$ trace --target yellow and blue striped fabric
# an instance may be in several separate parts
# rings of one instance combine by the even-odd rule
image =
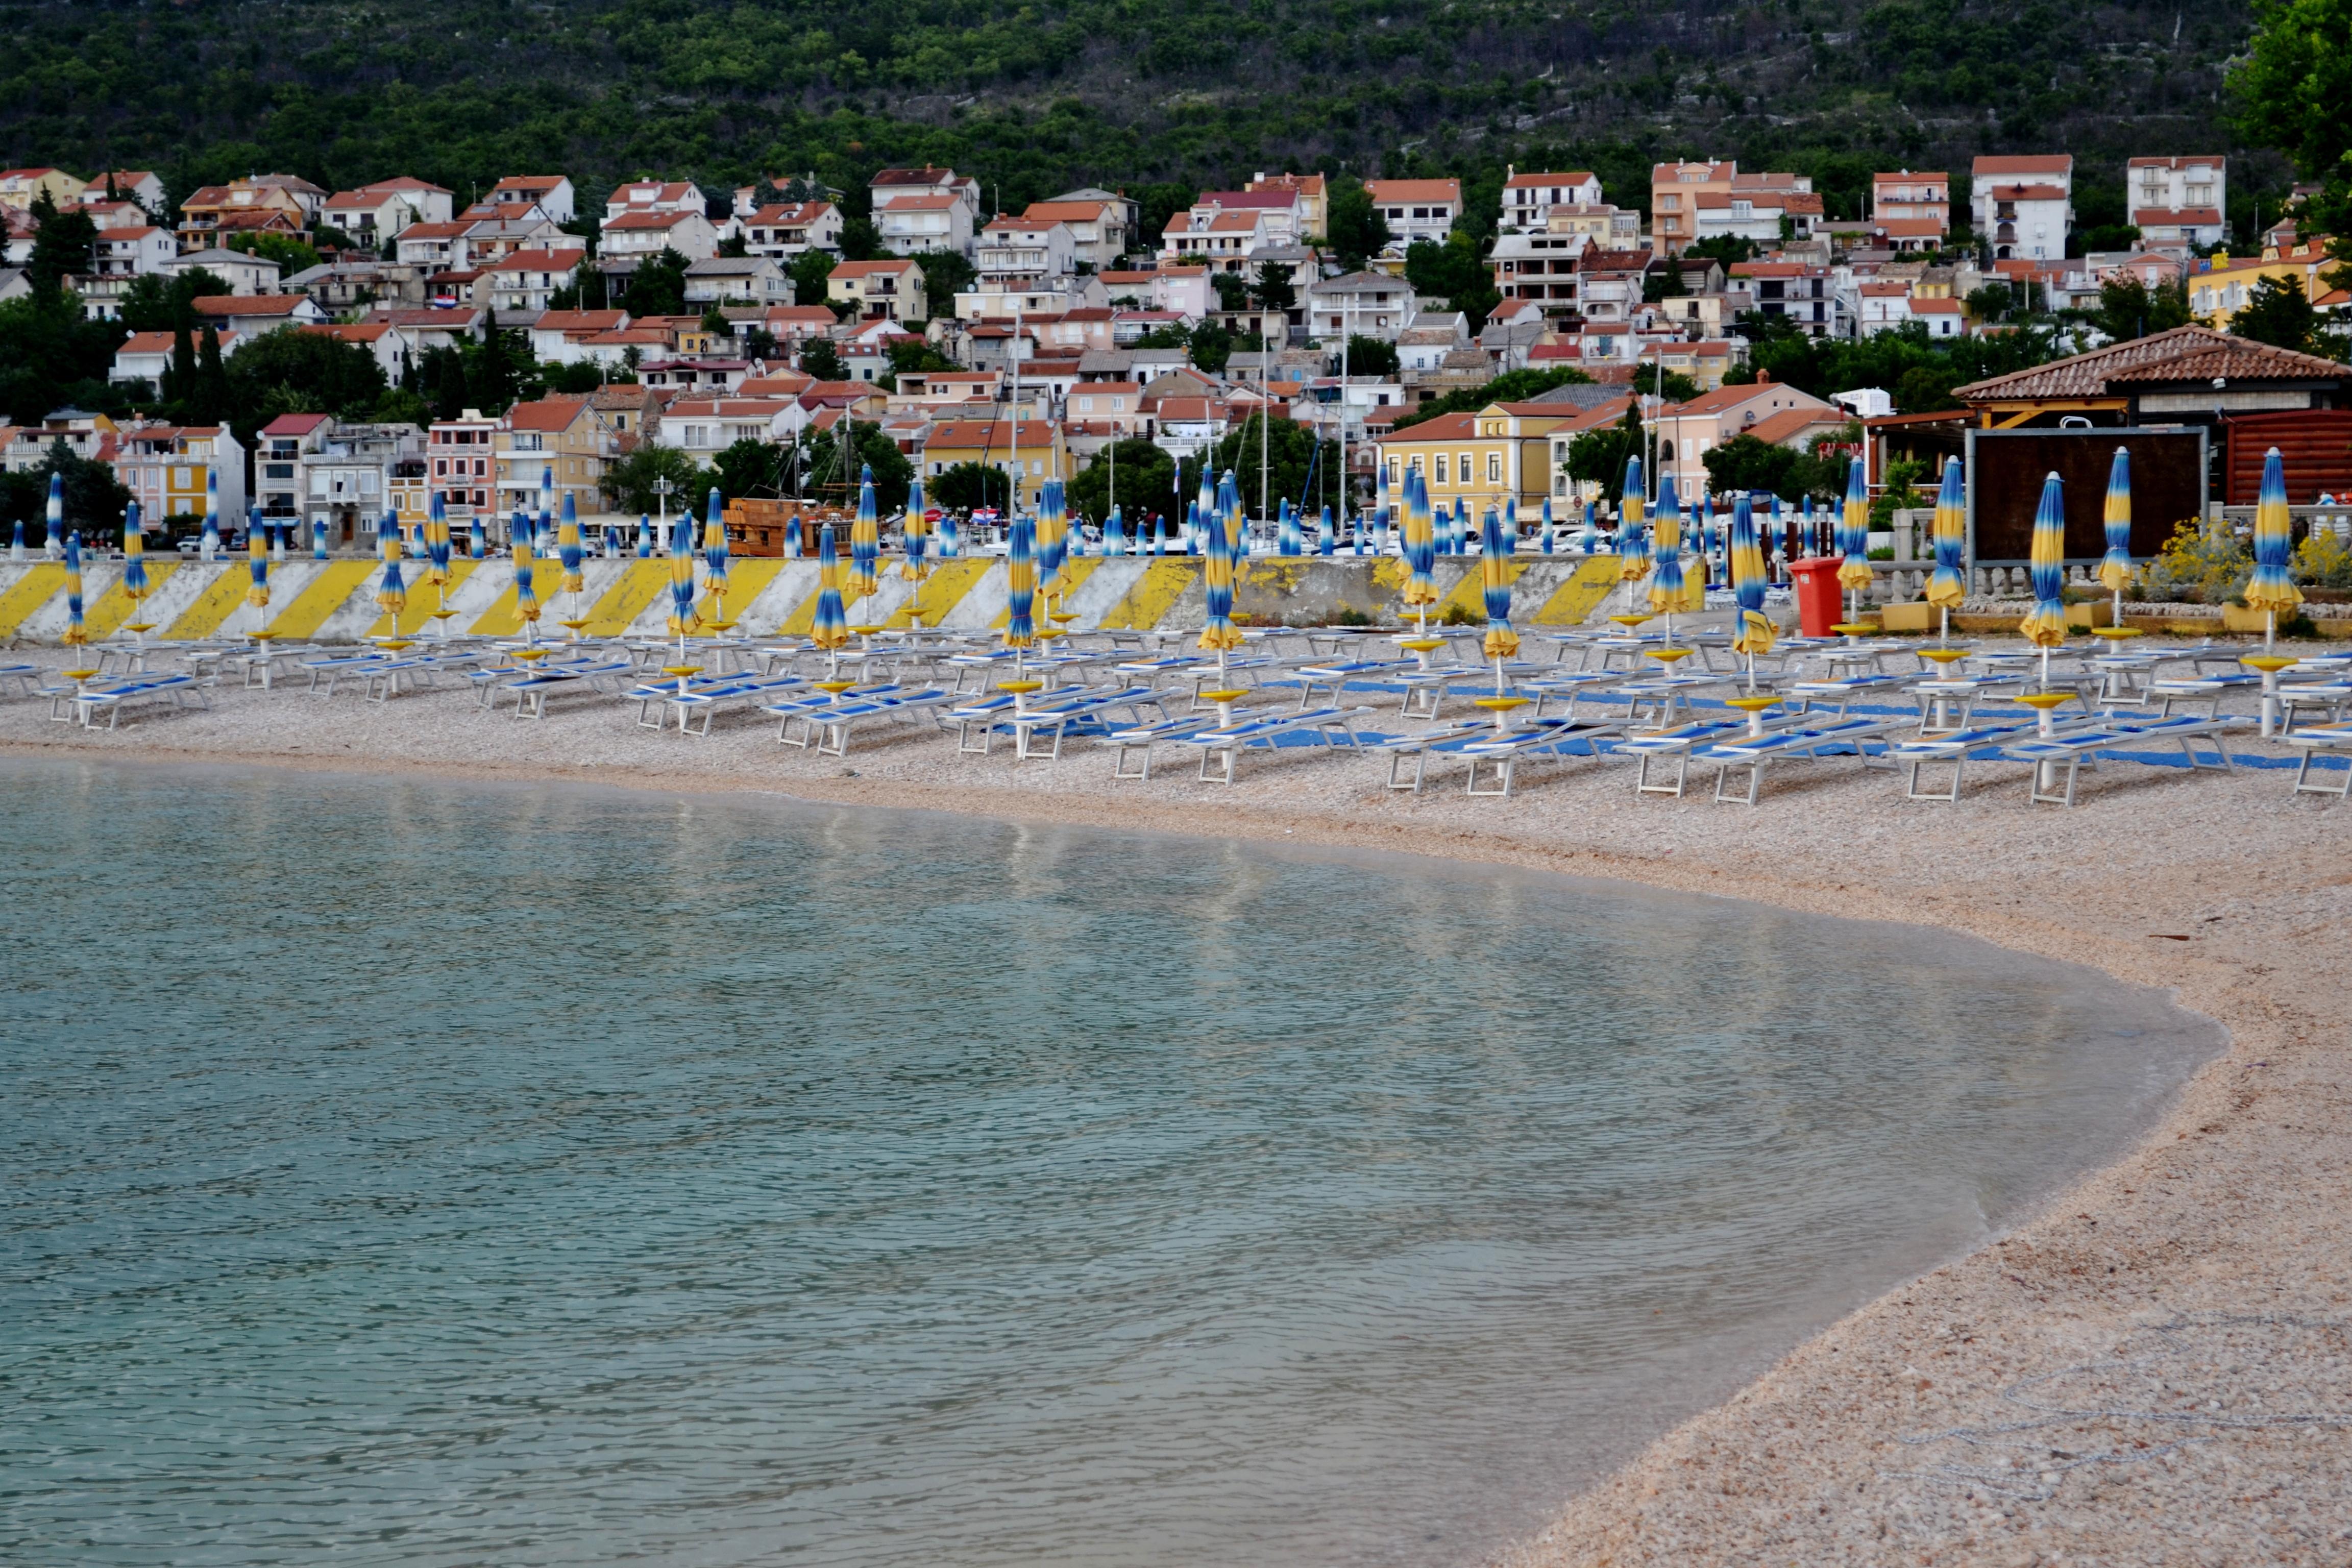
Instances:
[[[858,501],[851,533],[851,568],[845,588],[845,598],[851,602],[861,601],[877,592],[878,584],[879,523],[871,467],[862,465]]]
[[[1649,552],[1643,531],[1644,511],[1644,479],[1640,458],[1629,458],[1620,501],[1620,517],[1616,541],[1621,581],[1632,583],[1649,574]]]
[[[203,560],[209,561],[221,550],[222,541],[219,526],[220,505],[217,466],[207,465],[205,505],[200,543]],[[52,539],[57,536],[58,500],[57,480],[53,476],[51,508],[49,526]]]
[[[2099,574],[2103,585],[2118,594],[2130,584],[2135,571],[2129,551],[2131,523],[2130,462],[2128,447],[2118,447],[2115,452],[2105,497],[2103,521],[2105,550]]]
[[[84,622],[83,584],[79,531],[76,531],[66,537],[65,545],[68,624],[62,639],[66,645],[78,647],[87,643],[88,636]]]
[[[402,556],[400,531],[395,513],[388,510],[381,517],[378,529],[379,548],[383,567],[382,578],[373,601],[388,614],[396,616],[405,606],[406,602],[400,564]],[[257,544],[254,552],[257,563],[263,559]],[[267,604],[266,588],[265,596],[259,603]]]
[[[1964,477],[1959,458],[1948,457],[1933,519],[1933,537],[1936,565],[1926,591],[1929,604],[1947,609],[1958,607],[1967,596],[1964,566],[1966,522]]]
[[[126,507],[123,548],[125,558],[121,584],[124,595],[135,605],[151,593],[150,581],[143,556],[143,539],[139,504],[134,500]]]
[[[683,515],[671,530],[669,588],[671,608],[667,619],[668,632],[684,638],[701,624],[697,607],[694,575],[695,530],[691,514]]]
[[[1486,658],[1509,659],[1519,653],[1520,641],[1510,623],[1512,595],[1508,568],[1516,540],[1507,534],[1502,519],[1492,507],[1486,509],[1481,524],[1481,567],[1483,605],[1488,622],[1482,647]]]
[[[1210,652],[1240,647],[1244,639],[1231,620],[1234,600],[1234,581],[1237,542],[1231,535],[1238,508],[1237,490],[1230,469],[1220,485],[1219,502],[1233,500],[1233,507],[1221,504],[1212,510],[1207,519],[1210,538],[1204,552],[1206,603],[1205,622],[1196,646]]]
[[[519,620],[534,625],[541,617],[541,607],[535,589],[536,550],[534,533],[530,518],[518,511],[509,526],[513,547],[516,614]]]
[[[1859,591],[1870,588],[1873,574],[1867,562],[1869,509],[1864,459],[1857,456],[1851,460],[1846,491],[1838,526],[1838,544],[1843,557],[1837,575],[1842,589]]]
[[[706,568],[703,589],[723,603],[729,585],[729,550],[723,519],[723,502],[720,491],[715,487],[709,489],[706,500],[706,520],[703,531],[703,548]]]
[[[1652,543],[1653,575],[1646,597],[1653,612],[1672,614],[1684,608],[1685,580],[1681,549],[1683,517],[1677,486],[1670,472],[1659,478]]]
[[[1410,574],[1401,595],[1403,605],[1410,608],[1435,604],[1440,596],[1433,575],[1436,552],[1434,523],[1423,474],[1418,468],[1407,470],[1403,477],[1403,494],[1402,505],[1402,552]]]
[[[1744,492],[1734,497],[1728,549],[1730,574],[1739,612],[1738,628],[1731,644],[1735,651],[1750,657],[1769,653],[1776,641],[1776,627],[1763,611],[1768,580],[1764,555],[1759,542],[1750,497]]]
[[[1008,621],[1002,637],[1006,647],[1025,648],[1035,645],[1033,610],[1037,583],[1034,553],[1034,523],[1016,510],[1008,530],[1007,583],[1008,588]]]
[[[2033,645],[2046,647],[2063,645],[2066,632],[2063,599],[2064,519],[2063,479],[2054,470],[2047,475],[2034,521],[2030,554],[2030,576],[2036,601],[2033,608],[2021,623],[2021,633]]]
[[[902,532],[906,557],[900,568],[902,578],[918,583],[927,580],[930,570],[927,552],[928,521],[926,517],[921,478],[919,472],[911,480]]]
[[[573,494],[567,490],[562,497],[558,531],[558,551],[562,572],[562,588],[563,592],[576,595],[584,589],[582,538]]]
[[[428,565],[425,582],[438,588],[444,588],[449,581],[452,552],[452,541],[442,492],[435,491],[429,495],[426,527],[426,542]],[[323,543],[323,531],[320,536]]]
[[[2288,575],[2292,544],[2292,524],[2280,450],[2273,446],[2266,454],[2253,527],[2254,569],[2244,595],[2249,607],[2274,614],[2292,612],[2304,602],[2303,595]]]
[[[270,602],[268,577],[269,563],[266,542],[258,530],[248,530],[249,585],[246,596],[246,604],[257,608],[267,607]]]

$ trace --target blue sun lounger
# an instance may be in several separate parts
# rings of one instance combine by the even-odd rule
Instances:
[[[674,689],[656,699],[677,720],[678,733],[698,732],[708,738],[715,714],[724,710],[758,707],[804,690],[810,686],[805,677],[789,673],[757,676],[745,674],[723,678],[698,687],[691,686],[682,694]],[[690,731],[690,720],[698,713],[701,721],[698,732]],[[666,718],[652,727],[666,728]]]
[[[1065,740],[1073,725],[1107,723],[1108,715],[1123,713],[1129,727],[1147,723],[1145,709],[1163,719],[1168,718],[1161,691],[1152,686],[1133,686],[1118,689],[1078,689],[1082,700],[1057,706],[1049,710],[1030,710],[1003,715],[998,721],[1015,734],[1015,762],[1033,760],[1059,761]],[[1051,731],[1051,748],[1038,751],[1038,736],[1041,730]]]
[[[1751,727],[1745,719],[1696,721],[1665,731],[1629,734],[1612,748],[1612,755],[1637,760],[1636,792],[1669,795],[1680,798],[1685,787],[1689,762],[1695,752],[1724,740],[1748,734]],[[1676,761],[1676,773],[1671,784],[1651,782],[1652,764],[1668,757]],[[1763,722],[1767,732],[1796,724],[1800,719],[1792,712],[1768,714]]]
[[[1394,736],[1358,736],[1358,748],[1388,756],[1387,788],[1420,793],[1423,787],[1427,760],[1433,752],[1456,748],[1475,736],[1494,734],[1492,721],[1483,717],[1445,721],[1433,728]],[[1414,773],[1409,782],[1400,780],[1399,771],[1408,756],[1414,761]]]
[[[1454,752],[1469,763],[1466,794],[1509,798],[1520,762],[1532,758],[1545,758],[1564,766],[1573,746],[1582,742],[1587,755],[1602,756],[1601,742],[1622,737],[1629,721],[1614,720],[1580,722],[1563,715],[1554,719],[1535,721],[1524,726],[1467,741]],[[1492,781],[1487,787],[1480,787],[1482,764],[1491,770]]]
[[[1218,714],[1192,711],[1151,722],[1114,730],[1103,738],[1103,743],[1115,749],[1113,780],[1150,781],[1151,773],[1153,746],[1181,741],[1217,726],[1221,721]],[[1234,722],[1272,716],[1276,710],[1266,708],[1235,709]],[[1140,757],[1139,766],[1130,771],[1129,756]]]
[[[2352,722],[2289,730],[2281,739],[2284,745],[2302,752],[2292,794],[2310,793],[2345,798],[2352,795]],[[2347,767],[2338,775],[2340,782],[2333,788],[2309,782],[2315,761],[2322,752],[2347,757]]]
[[[2183,715],[2141,723],[2101,723],[2071,730],[2053,737],[2028,737],[2008,743],[2002,750],[2007,759],[2032,763],[2029,800],[2032,804],[2074,805],[2080,770],[2095,764],[2098,752],[2156,742],[2179,744],[2187,767],[2234,773],[2234,762],[2227,749],[2227,730],[2247,726],[2251,720],[2227,717],[2203,718]],[[2220,758],[2217,763],[2207,763],[2198,755],[2195,742],[2210,739]],[[2063,789],[2056,787],[2063,768]]]
[[[1363,707],[1343,708],[1331,707],[1276,714],[1246,721],[1238,718],[1229,726],[1201,731],[1176,738],[1177,744],[1195,746],[1201,753],[1200,779],[1212,783],[1211,763],[1223,759],[1222,783],[1233,785],[1239,754],[1255,745],[1272,750],[1281,738],[1296,735],[1329,746],[1337,743],[1336,736],[1344,735],[1349,747],[1356,744],[1355,721],[1373,710]]]
[[[815,754],[845,758],[853,730],[860,724],[877,721],[911,720],[930,716],[940,706],[954,701],[956,694],[946,687],[902,688],[864,696],[847,693],[826,703],[812,703],[797,713],[785,715],[782,722],[787,730],[794,721],[804,725],[804,740],[813,739]]]
[[[520,679],[508,681],[489,689],[489,707],[494,710],[497,693],[503,691],[515,697],[515,718],[519,720],[526,715],[543,721],[550,694],[581,689],[606,694],[614,692],[619,682],[635,670],[632,661],[617,659],[564,664],[532,671]]]
[[[175,708],[192,705],[207,709],[211,705],[203,689],[205,682],[194,674],[173,673],[148,678],[127,679],[110,683],[90,685],[66,697],[74,719],[87,728],[95,728],[95,717],[101,709],[108,713],[110,731],[119,727],[120,716],[126,708],[167,700]]]

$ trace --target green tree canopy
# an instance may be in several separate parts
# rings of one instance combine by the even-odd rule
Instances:
[[[118,481],[110,465],[79,458],[61,439],[52,443],[41,465],[20,472],[0,473],[0,510],[8,520],[26,521],[28,542],[40,540],[38,520],[44,516],[51,474],[63,475],[62,511],[66,528],[82,531],[86,542],[99,539],[120,540],[123,513],[133,496]],[[160,523],[161,518],[143,521]]]
[[[60,213],[47,190],[37,192],[29,213],[38,226],[26,268],[27,280],[36,291],[53,292],[60,289],[68,276],[92,272],[97,229],[95,221],[79,207]]]
[[[1296,503],[1340,507],[1342,498],[1336,442],[1318,442],[1311,426],[1288,419],[1253,415],[1223,437],[1213,450],[1212,470],[1219,474],[1229,468],[1234,472],[1244,508],[1255,518],[1261,510],[1260,475],[1263,445],[1266,486],[1271,498],[1261,509],[1268,519],[1276,515],[1275,502],[1286,499]]]
[[[805,374],[820,381],[835,382],[846,379],[847,372],[835,344],[828,337],[811,337],[803,342],[799,355],[800,368]]]
[[[1351,333],[1347,340],[1346,367],[1350,376],[1360,374],[1394,379],[1401,374],[1401,361],[1394,344],[1384,340]]]
[[[913,477],[913,464],[877,424],[853,420],[850,425],[850,448],[846,464],[839,430],[804,432],[801,467],[803,492],[847,508],[856,506],[862,466],[872,468],[877,507],[885,515],[904,508]]]
[[[1115,443],[1117,494],[1123,515],[1129,520],[1152,510],[1165,510],[1170,498],[1174,465],[1172,458],[1152,442],[1139,437],[1126,437]],[[1107,519],[1109,510],[1114,461],[1111,448],[1097,453],[1070,482],[1067,500],[1072,512],[1099,522]]]
[[[666,246],[661,251],[640,261],[629,278],[625,300],[630,315],[638,317],[684,314],[684,287],[688,262],[680,253]]]
[[[693,509],[709,483],[709,475],[688,455],[676,447],[651,442],[641,445],[620,460],[606,467],[601,488],[615,510],[653,515],[666,510],[673,521],[681,511]],[[655,486],[665,479],[674,487],[664,500]]]
[[[1418,294],[1444,298],[1451,309],[1465,313],[1474,333],[1482,329],[1490,311],[1501,301],[1479,247],[1466,230],[1455,229],[1444,245],[1417,240],[1406,249],[1405,276]]]
[[[713,467],[716,486],[728,500],[748,498],[779,498],[783,495],[790,454],[789,449],[772,442],[746,437],[738,439],[717,455]]]
[[[2247,301],[2229,321],[2231,333],[2272,345],[2306,353],[2316,352],[2319,317],[2297,279],[2265,277],[2257,279],[2248,295]]]
[[[1379,254],[1392,237],[1385,221],[1360,180],[1344,176],[1327,182],[1328,242],[1343,266],[1349,270],[1360,269],[1369,258]],[[1156,236],[1157,228],[1147,231]]]
[[[367,419],[388,387],[375,356],[361,345],[322,333],[289,327],[268,332],[246,343],[226,362],[225,372],[231,422],[241,440],[250,446],[255,430],[270,419],[288,413],[318,413],[352,420]]]
[[[2105,279],[2101,285],[2100,302],[2092,318],[2095,325],[2113,342],[2131,341],[2189,323],[2189,318],[2185,283],[2159,284],[2151,290],[2138,277],[2121,275]]]
[[[1584,431],[1570,441],[1563,464],[1570,479],[1601,486],[1603,496],[1612,503],[1622,500],[1628,459],[1643,454],[1643,431],[1637,406],[1630,404],[1622,417],[1614,424]]]

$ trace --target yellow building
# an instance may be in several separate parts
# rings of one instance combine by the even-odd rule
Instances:
[[[552,471],[551,509],[560,510],[564,497],[571,498],[578,513],[584,515],[604,510],[601,483],[615,445],[611,423],[586,396],[554,396],[515,405],[502,421],[493,441],[499,510],[537,511],[541,480]]]
[[[2297,283],[2306,299],[2315,300],[2330,290],[2322,275],[2338,265],[2327,253],[2326,237],[2312,237],[2299,245],[2266,246],[2258,257],[2233,258],[2219,252],[2210,259],[2210,270],[2190,274],[2186,280],[2191,317],[2201,324],[2226,331],[2237,311],[2248,302],[2258,281],[2265,278]]]
[[[1439,416],[1379,437],[1381,461],[1387,468],[1391,498],[1401,498],[1403,475],[1416,470],[1425,476],[1433,507],[1450,510],[1457,500],[1467,502],[1475,520],[1487,505],[1499,507],[1506,499],[1515,499],[1522,509],[1538,507],[1554,488],[1549,437],[1554,429],[1579,418],[1585,411],[1570,403],[1497,404],[1469,413]]]
[[[1062,426],[1045,421],[1002,419],[945,421],[934,427],[919,454],[918,468],[928,488],[944,472],[966,463],[979,463],[1011,474],[1017,454],[1023,507],[1034,508],[1048,477],[1068,481],[1076,476]]]
[[[85,182],[61,170],[49,167],[30,167],[0,171],[0,205],[27,210],[44,191],[60,208],[80,198],[87,186]]]

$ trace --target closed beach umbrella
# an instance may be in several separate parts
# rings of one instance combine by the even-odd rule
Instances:
[[[670,610],[667,619],[667,630],[679,637],[682,655],[685,638],[699,625],[694,579],[693,523],[689,515],[670,526],[669,552],[669,584]]]
[[[919,583],[929,575],[928,547],[929,521],[925,514],[921,479],[919,473],[911,481],[902,530],[902,538],[905,558],[901,566],[901,575],[907,580]]]
[[[1555,543],[1554,539],[1555,524],[1551,501],[1548,497],[1542,503],[1541,519],[1542,551],[1548,554],[1554,552]]]
[[[2291,520],[2280,450],[2273,446],[2266,454],[2253,527],[2254,569],[2244,595],[2248,606],[2273,616],[2294,611],[2305,600],[2288,574],[2291,548]]]
[[[266,608],[271,601],[268,576],[269,564],[266,544],[257,533],[248,533],[249,585],[246,596],[246,604],[257,609]]]
[[[483,519],[478,513],[470,521],[468,542],[470,560],[481,561],[487,558],[487,542],[486,530]]]
[[[516,614],[527,627],[534,627],[541,613],[535,590],[535,550],[529,519],[517,512],[511,531],[514,580],[517,596]]]
[[[1597,501],[1588,500],[1584,505],[1581,534],[1580,540],[1580,548],[1582,554],[1588,557],[1599,553],[1601,542],[1601,535],[1598,522]]]
[[[1486,657],[1497,662],[1497,696],[1502,694],[1501,661],[1517,657],[1520,642],[1509,621],[1512,599],[1509,566],[1515,545],[1496,509],[1487,508],[1482,521],[1481,553],[1482,595],[1488,624],[1482,645]]]
[[[960,554],[960,538],[957,519],[952,511],[943,511],[940,523],[940,553],[942,560],[958,558]]]
[[[220,552],[222,542],[219,524],[220,506],[217,468],[207,466],[205,503],[200,543],[200,557],[205,563],[211,563]],[[51,539],[58,537],[58,520],[60,493],[58,476],[52,476],[49,522]]]
[[[542,465],[542,472],[539,487],[536,515],[542,533],[547,531],[553,513],[553,497],[554,486],[551,463]],[[543,550],[544,541],[535,541]]]
[[[635,554],[637,559],[649,559],[652,554],[652,522],[649,514],[642,514],[637,527],[635,540]]]
[[[870,465],[862,465],[858,501],[851,534],[851,568],[845,590],[849,600],[862,600],[878,590],[879,521]]]
[[[2036,603],[2019,628],[2028,641],[2044,649],[2044,685],[2046,686],[2047,648],[2063,644],[2065,635],[2063,584],[2064,518],[2063,480],[2055,471],[2047,474],[2032,533],[2030,575]]]
[[[1518,549],[1519,532],[1515,497],[1506,497],[1501,509],[1501,524],[1507,552],[1515,554]],[[1481,542],[1482,554],[1484,551],[1483,536]]]
[[[558,531],[558,551],[562,570],[562,589],[568,594],[576,594],[584,589],[583,553],[574,496],[568,489],[562,497]]]
[[[1402,595],[1403,604],[1413,610],[1425,628],[1426,607],[1437,602],[1439,595],[1433,577],[1435,552],[1434,522],[1423,476],[1417,468],[1404,473],[1402,509],[1402,551],[1410,575]]]
[[[806,547],[805,532],[801,517],[796,512],[787,518],[784,530],[784,553],[787,558],[798,559],[802,557]]]
[[[55,559],[64,548],[66,541],[62,521],[62,473],[51,472],[45,511],[44,555]],[[213,539],[217,542],[216,531]]]
[[[1446,533],[1446,553],[1458,556],[1465,552],[1468,547],[1469,521],[1466,498],[1457,497],[1450,512]]]
[[[12,563],[24,561],[26,553],[25,531],[23,520],[19,518],[13,521],[10,556]]]
[[[1276,554],[1286,556],[1294,556],[1303,553],[1303,542],[1301,538],[1298,521],[1287,497],[1278,501]]]
[[[1337,535],[1333,509],[1328,503],[1319,509],[1318,534],[1318,554],[1327,558],[1336,555]]]
[[[83,587],[79,535],[78,531],[67,537],[64,544],[68,614],[68,625],[62,636],[67,646],[79,647],[87,643],[88,636],[84,624]]]
[[[2118,596],[2130,583],[2134,569],[2129,549],[2131,523],[2130,465],[2128,449],[2118,446],[2113,458],[2103,514],[2105,550],[2099,574],[2102,584]]]
[[[1206,618],[1197,647],[1220,653],[1221,658],[1227,650],[1241,645],[1244,639],[1231,619],[1234,602],[1234,582],[1236,551],[1229,531],[1234,521],[1221,507],[1210,516],[1211,539],[1205,552]],[[1224,482],[1225,488],[1233,485],[1230,472]]]
[[[387,615],[395,617],[394,631],[397,631],[396,616],[405,607],[405,594],[401,573],[402,551],[400,531],[395,514],[388,510],[381,518],[378,530],[379,546],[383,567],[382,577],[373,599]]]
[[[273,560],[281,563],[285,560],[288,542],[285,530],[291,524],[282,526],[275,523],[266,524],[269,531],[271,538],[271,548]],[[251,509],[255,517],[258,519],[259,510],[257,506]]]
[[[1104,526],[1104,544],[1106,556],[1123,556],[1129,552],[1127,536],[1121,509],[1115,505],[1110,510]]]
[[[1202,553],[1208,549],[1209,531],[1218,513],[1218,503],[1214,479],[1203,453],[1196,510],[1192,517],[1192,553]]]
[[[1222,528],[1213,536],[1225,550],[1230,563],[1236,566],[1248,555],[1247,521],[1239,493],[1238,482],[1234,471],[1228,468],[1221,479],[1218,489],[1216,521]]]
[[[436,492],[429,497],[425,529],[428,565],[425,581],[437,588],[445,588],[450,577],[451,539],[441,493]]]
[[[1660,476],[1656,500],[1653,545],[1654,570],[1647,595],[1651,610],[1670,616],[1684,608],[1685,581],[1681,545],[1683,520],[1677,488],[1671,473]]]
[[[1967,594],[1964,569],[1966,517],[1964,479],[1961,460],[1956,456],[1948,458],[1933,517],[1933,538],[1936,565],[1927,588],[1927,602],[1937,606],[1948,626],[1948,612],[1962,604]]]
[[[714,487],[708,490],[702,543],[706,566],[704,588],[718,599],[722,618],[724,610],[724,597],[729,586],[729,552],[722,511],[723,501],[719,490]]]
[[[1166,515],[1156,511],[1153,515],[1150,553],[1155,557],[1166,554]]]
[[[1864,462],[1857,456],[1850,463],[1848,481],[1839,529],[1839,546],[1843,558],[1837,575],[1841,587],[1858,594],[1871,585],[1872,574],[1867,560],[1869,510]]]
[[[1768,578],[1765,558],[1758,538],[1750,498],[1745,493],[1735,496],[1730,525],[1729,555],[1730,576],[1739,613],[1738,629],[1732,643],[1734,650],[1748,657],[1751,689],[1753,684],[1754,657],[1770,652],[1777,636],[1772,621],[1763,614]]]
[[[124,563],[121,583],[124,595],[135,605],[150,595],[150,582],[143,556],[143,539],[139,505],[134,500],[126,509],[123,541]]]
[[[1068,554],[1068,528],[1062,486],[1057,479],[1047,479],[1041,488],[1035,527],[1035,546],[1040,581],[1039,592],[1052,603],[1066,589],[1062,572]]]
[[[1035,645],[1033,612],[1036,585],[1036,574],[1034,557],[1034,525],[1027,518],[1014,514],[1008,531],[1007,581],[1008,590],[1008,621],[1003,638],[1005,646],[1020,650]],[[821,594],[819,616],[824,614]]]
[[[1647,574],[1649,569],[1648,552],[1643,531],[1644,502],[1643,478],[1640,458],[1629,457],[1620,505],[1619,525],[1616,541],[1620,580],[1631,584]]]
[[[329,557],[329,532],[327,521],[322,516],[312,520],[312,558],[317,561],[326,561]],[[446,565],[446,532],[445,523],[444,530],[444,557]]]

